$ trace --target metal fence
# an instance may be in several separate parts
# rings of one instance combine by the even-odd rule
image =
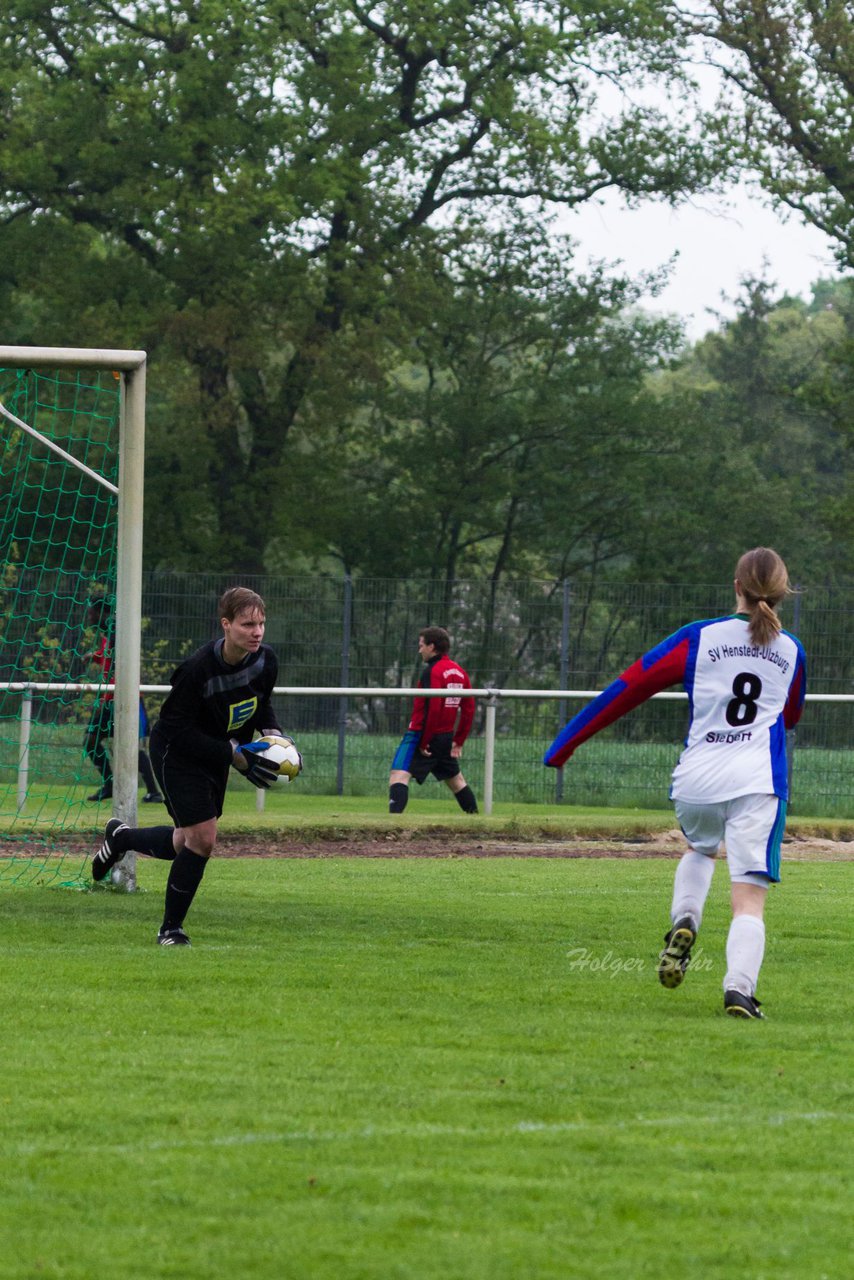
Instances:
[[[329,577],[257,577],[240,580],[263,595],[267,605],[267,639],[280,657],[280,683],[291,687],[376,686],[377,695],[341,698],[308,694],[282,699],[281,721],[299,736],[316,735],[317,784],[327,790],[362,791],[380,786],[394,745],[403,728],[408,707],[398,698],[383,697],[379,689],[414,685],[420,668],[416,645],[419,630],[430,623],[448,627],[454,653],[478,688],[540,690],[599,689],[656,642],[689,620],[726,614],[733,607],[731,584],[638,584],[524,579],[504,582],[376,579]],[[556,774],[541,767],[541,754],[557,729],[578,707],[578,700],[499,699],[496,709],[495,796],[500,800],[667,806],[667,782],[686,728],[685,702],[654,700],[625,719],[579,753],[568,770]],[[145,655],[157,650],[157,661],[144,667],[144,678],[159,682],[185,653],[219,631],[216,602],[226,583],[217,575],[151,573],[144,578]],[[854,782],[846,756],[852,742],[852,706],[842,703],[811,701],[797,736],[798,763],[793,780],[794,807],[818,815],[854,816]],[[854,600],[823,588],[803,588],[783,608],[784,625],[800,637],[807,651],[811,693],[854,694]],[[486,705],[479,701],[473,738],[466,749],[466,776],[483,786],[483,745]]]
[[[478,699],[485,711],[483,732],[466,743],[465,774],[481,799],[483,813],[492,814],[495,799],[543,804],[563,798],[562,771],[546,772],[541,759],[544,744],[535,736],[517,737],[497,732],[499,710],[524,702],[544,709],[558,701],[582,706],[596,691],[546,691],[474,689],[461,695]],[[6,779],[5,793],[0,787],[0,818],[25,815],[32,783],[75,787],[80,784],[80,751],[65,725],[45,725],[33,711],[57,696],[72,702],[85,693],[102,692],[112,686],[15,682],[0,687],[0,694],[21,698],[17,747],[0,737],[0,780]],[[649,809],[664,806],[665,782],[678,750],[669,740],[656,741],[643,732],[622,740],[609,731],[587,745],[571,766],[571,798],[578,804]],[[298,734],[307,768],[299,783],[300,790],[316,794],[380,794],[397,737],[355,730],[342,717],[336,733],[314,730]],[[799,810],[812,816],[850,817],[850,797],[843,781],[849,773],[846,754],[813,748],[797,752]],[[352,700],[380,697],[392,703],[416,696],[417,689],[330,688],[277,687],[273,697],[294,720],[302,699],[328,699],[345,706]],[[683,723],[688,699],[684,692],[661,692],[633,714],[661,716],[665,703],[679,703]],[[823,703],[844,707],[847,716],[854,710],[854,694],[808,694],[809,710]],[[794,734],[789,734],[790,791],[795,772]],[[142,692],[163,697],[169,686],[148,686]],[[256,795],[259,809],[264,807],[264,792]],[[425,696],[445,696],[432,689]]]
[[[410,686],[419,670],[416,642],[419,630],[430,624],[446,625],[452,636],[452,653],[467,669],[474,685],[508,688],[599,688],[649,647],[689,620],[725,614],[733,605],[730,585],[639,584],[524,579],[503,582],[366,579],[319,575],[298,577],[257,576],[238,579],[262,594],[267,604],[267,640],[279,653],[282,683],[305,686],[369,685],[381,687]],[[85,677],[72,658],[55,672],[56,660],[74,653],[84,622],[90,583],[76,575],[22,570],[3,609],[0,681],[19,679],[26,665],[34,678]],[[143,576],[143,680],[161,684],[182,658],[219,631],[216,603],[223,589],[236,581],[217,574],[149,572]],[[854,598],[827,589],[806,587],[784,606],[783,624],[801,638],[808,656],[811,690],[825,693],[854,693]],[[336,714],[325,704],[314,709],[319,722]],[[20,645],[32,653],[30,665],[17,658]]]
[[[466,667],[474,685],[538,689],[600,687],[652,645],[691,619],[723,615],[733,607],[731,585],[638,584],[525,580],[503,582],[408,580],[312,576],[240,578],[240,582],[260,592],[267,604],[267,640],[279,653],[283,683],[307,686],[359,685],[408,686],[419,671],[416,643],[419,630],[430,623],[446,626],[452,636],[452,653]],[[143,586],[144,676],[153,682],[196,646],[219,632],[216,601],[227,582],[220,575],[157,573],[145,574]],[[823,588],[804,588],[783,607],[783,625],[800,637],[808,653],[811,690],[825,693],[854,693],[854,600]]]
[[[683,623],[731,611],[732,586],[517,580],[494,586],[487,581],[439,581],[415,579],[350,579],[346,576],[244,577],[240,581],[263,595],[268,609],[268,641],[277,650],[288,685],[408,685],[419,668],[415,643],[420,629],[433,623],[451,631],[453,653],[468,670],[474,685],[534,689],[598,686]],[[146,620],[146,656],[170,668],[197,644],[220,632],[215,606],[223,589],[234,582],[213,573],[147,573],[143,579],[142,615]],[[801,638],[809,657],[810,683],[817,692],[854,692],[854,601],[823,589],[804,588],[784,606],[784,625]]]
[[[467,668],[474,687],[538,691],[599,689],[660,639],[691,619],[722,615],[732,608],[731,586],[524,581],[502,583],[359,579],[332,576],[241,578],[262,595],[267,603],[267,639],[280,657],[279,684],[301,691],[282,696],[277,707],[283,724],[298,737],[310,764],[300,785],[320,793],[383,794],[391,756],[405,726],[409,704],[381,690],[412,687],[418,676],[417,635],[426,624],[446,625],[452,636],[452,654]],[[495,800],[666,807],[669,775],[686,730],[686,707],[678,700],[649,702],[583,748],[563,774],[542,768],[541,753],[580,702],[547,696],[499,699],[495,708]],[[219,632],[217,601],[223,588],[235,582],[218,575],[153,572],[143,579],[143,682],[161,686],[184,656]],[[811,700],[798,731],[792,808],[804,814],[854,817],[854,772],[851,768],[852,708],[849,703]],[[854,694],[854,601],[822,588],[799,592],[784,608],[783,621],[805,644],[811,694]],[[464,758],[465,775],[477,787],[483,787],[486,702],[482,698]],[[81,625],[86,603],[64,600],[63,625],[70,636]],[[333,696],[307,690],[340,686],[378,691]],[[413,795],[413,802],[438,792],[429,784]],[[68,667],[62,677],[81,679],[84,673]],[[20,679],[20,674],[0,670],[0,678]],[[152,694],[150,710],[155,714],[160,697]]]

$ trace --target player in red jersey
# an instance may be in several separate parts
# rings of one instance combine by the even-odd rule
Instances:
[[[471,729],[474,716],[474,697],[460,697],[458,691],[471,688],[469,677],[459,663],[449,657],[450,638],[445,628],[430,626],[419,633],[418,650],[427,667],[418,681],[418,688],[446,689],[448,697],[416,697],[409,725],[393,759],[389,780],[389,813],[403,813],[408,800],[410,779],[414,778],[420,786],[431,772],[439,781],[445,781],[465,813],[478,812],[475,796],[462,774],[459,761],[464,743]]]

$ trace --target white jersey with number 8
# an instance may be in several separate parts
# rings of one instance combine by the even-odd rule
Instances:
[[[687,624],[671,635],[633,664],[563,728],[545,755],[545,764],[559,768],[583,742],[662,689],[682,682],[690,700],[690,726],[684,749],[673,775],[671,797],[693,803],[711,803],[753,793],[770,794],[787,799],[786,730],[797,724],[803,705],[806,685],[805,656],[800,642],[784,630],[765,647],[751,642],[747,616],[739,614]]]
[[[786,708],[796,675],[802,671],[803,659],[800,643],[784,631],[765,647],[754,644],[750,639],[747,620],[738,615],[699,625],[692,672],[686,671],[686,686],[691,702],[692,718],[684,750],[673,774],[671,797],[695,803],[732,799],[744,794],[761,793],[786,797]]]

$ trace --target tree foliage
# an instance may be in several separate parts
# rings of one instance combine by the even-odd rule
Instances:
[[[811,306],[776,297],[762,280],[749,284],[735,319],[678,358],[673,328],[636,312],[640,284],[574,269],[571,245],[552,236],[547,214],[617,189],[630,201],[652,196],[673,200],[722,176],[733,157],[752,164],[774,196],[833,235],[851,262],[851,14],[838,0],[712,0],[703,22],[671,4],[433,0],[365,5],[351,0],[141,0],[137,3],[8,1],[0,12],[0,299],[8,341],[146,347],[151,353],[147,563],[187,569],[216,565],[230,572],[306,568],[328,557],[362,575],[487,576],[494,584],[510,573],[552,577],[601,572],[650,579],[718,576],[747,543],[775,541],[836,581],[850,571],[845,554],[854,308],[849,289],[824,287]],[[650,106],[652,85],[671,106],[684,79],[684,60],[697,33],[726,51],[726,74],[748,103],[741,153],[734,152],[726,118]]]
[[[636,473],[660,449],[664,425],[645,386],[646,374],[674,351],[678,336],[669,324],[625,314],[639,287],[595,273],[585,279],[572,277],[570,245],[523,228],[470,251],[446,266],[431,315],[400,349],[401,362],[370,396],[345,446],[347,498],[343,491],[335,504],[329,541],[349,568],[378,574],[419,572],[440,580],[483,575],[496,582],[503,574],[545,569],[562,577],[608,557],[625,544],[627,526],[640,517],[631,496]]]
[[[296,424],[321,429],[319,406],[344,413],[352,373],[384,375],[392,336],[421,327],[422,274],[466,241],[473,225],[484,235],[521,201],[534,222],[548,205],[575,205],[609,188],[673,199],[712,180],[725,161],[700,116],[684,114],[677,122],[624,92],[638,82],[678,83],[684,38],[666,5],[545,0],[541,3],[441,0],[366,5],[347,0],[144,0],[120,5],[93,0],[62,4],[8,0],[0,14],[0,295],[15,318],[17,341],[145,345],[174,377],[153,415],[155,458],[173,478],[173,507],[163,515],[174,555],[259,569],[268,539],[285,533],[280,494]],[[597,88],[617,82],[623,92],[606,111]]]
[[[692,573],[727,574],[740,551],[751,544],[777,545],[799,580],[831,586],[849,585],[854,567],[851,551],[853,473],[848,430],[839,413],[837,395],[847,380],[839,365],[850,355],[849,326],[854,295],[850,283],[818,284],[812,302],[774,295],[772,285],[762,278],[746,280],[735,317],[697,343],[659,382],[659,392],[684,414],[683,448],[666,473],[666,493],[683,496],[671,518],[673,544],[679,557],[670,567],[655,560],[666,546],[667,517],[660,505],[649,504],[651,535],[646,576],[666,580]]]
[[[773,197],[781,204],[795,210],[836,242],[841,264],[854,267],[854,13],[848,0],[710,0],[707,17],[690,22],[709,39],[711,49],[723,47],[731,54],[722,61],[723,72],[744,103],[744,148],[747,162]]]

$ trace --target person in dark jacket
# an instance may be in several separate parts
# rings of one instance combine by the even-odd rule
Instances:
[[[103,841],[92,862],[92,878],[101,882],[119,860],[131,850],[173,862],[167,882],[164,917],[157,939],[160,945],[190,945],[183,924],[215,846],[230,767],[234,767],[257,787],[268,788],[277,779],[276,767],[263,759],[253,735],[282,734],[270,700],[279,673],[275,653],[264,643],[265,605],[261,597],[244,586],[227,589],[218,604],[223,636],[202,646],[176,669],[171,678],[171,687],[151,734],[152,762],[174,826],[132,829],[114,817],[107,824]]]

